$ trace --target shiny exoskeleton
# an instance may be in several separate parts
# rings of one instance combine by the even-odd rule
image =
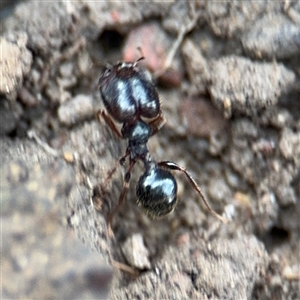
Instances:
[[[114,132],[116,132],[120,137],[128,140],[128,144],[125,155],[119,159],[118,163],[108,175],[106,182],[110,180],[118,165],[124,164],[127,157],[129,157],[129,166],[124,179],[124,186],[120,196],[118,204],[110,214],[107,222],[110,224],[113,216],[124,202],[128,189],[132,170],[136,162],[139,160],[143,162],[145,170],[144,174],[139,179],[136,189],[137,201],[139,205],[145,209],[147,213],[153,217],[161,217],[171,212],[175,207],[177,200],[177,184],[175,179],[170,170],[180,171],[184,173],[192,185],[199,194],[211,213],[223,221],[225,220],[212,210],[198,186],[192,177],[185,169],[170,161],[156,162],[152,159],[147,146],[148,139],[158,131],[164,122],[160,108],[160,103],[158,94],[149,72],[137,64],[143,57],[134,63],[120,62],[115,65],[105,67],[101,74],[99,81],[100,93],[108,115],[102,110],[101,115]],[[122,124],[121,133],[118,129],[114,121]]]

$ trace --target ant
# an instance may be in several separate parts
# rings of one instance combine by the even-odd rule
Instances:
[[[157,162],[153,160],[149,152],[147,145],[149,138],[158,132],[165,122],[160,107],[160,102],[158,94],[149,71],[137,64],[145,58],[143,56],[133,63],[127,62],[120,62],[114,65],[107,65],[100,74],[99,85],[100,93],[107,112],[101,110],[100,114],[109,126],[120,138],[124,138],[128,140],[128,145],[125,154],[117,162],[115,167],[108,174],[104,186],[107,185],[119,165],[124,165],[127,157],[129,157],[129,166],[125,174],[122,192],[121,192],[118,203],[110,213],[107,222],[110,231],[113,217],[122,205],[126,197],[129,186],[132,170],[136,162],[139,160],[144,164],[145,171],[139,179],[136,189],[137,203],[152,217],[162,217],[173,211],[177,202],[177,184],[175,179],[170,171],[179,171],[185,174],[190,183],[202,199],[211,214],[223,222],[227,221],[212,209],[198,185],[187,170],[171,161],[165,161]],[[115,121],[122,124],[121,132],[116,126]]]

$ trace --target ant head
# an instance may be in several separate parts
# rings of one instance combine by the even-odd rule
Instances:
[[[175,179],[172,174],[168,171],[156,166],[146,170],[144,174],[141,176],[137,185],[136,192],[138,201],[138,205],[142,207],[150,216],[155,218],[164,216],[173,211],[175,207],[177,200],[176,196],[177,194],[177,184]]]

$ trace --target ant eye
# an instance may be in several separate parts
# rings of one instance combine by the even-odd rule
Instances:
[[[103,72],[103,77],[105,77],[109,76],[112,70],[110,67],[106,67]]]
[[[137,185],[136,192],[138,200],[138,205],[144,208],[149,215],[153,217],[162,217],[166,215],[172,211],[175,206],[177,201],[176,197],[177,193],[177,184],[173,175],[169,172],[163,169],[155,167],[147,171],[141,176]]]
[[[112,71],[113,70],[113,66],[109,64],[106,64],[104,68],[102,70],[100,77],[103,78],[108,77]]]
[[[109,85],[110,78],[113,74],[112,75],[113,67],[114,66],[108,65],[107,65],[102,69],[98,83],[100,87],[100,92],[107,87],[108,83]]]

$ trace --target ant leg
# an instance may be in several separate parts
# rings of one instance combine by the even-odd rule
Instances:
[[[118,211],[123,204],[127,194],[131,177],[131,172],[135,164],[135,161],[131,160],[130,163],[129,167],[124,177],[124,181],[123,188],[118,201],[118,204],[117,204],[109,215],[107,221],[108,231],[110,236],[112,236],[113,235],[111,227],[112,220],[114,216]]]
[[[148,123],[152,130],[151,135],[151,136],[155,134],[163,127],[166,122],[166,119],[163,117],[162,112],[160,109],[158,116],[153,120]]]
[[[103,110],[102,110],[98,112],[97,115],[98,120],[100,121],[101,116],[102,117],[106,123],[110,128],[118,137],[123,138],[123,136],[119,129],[117,127],[115,123],[107,113]]]
[[[162,161],[164,162],[159,162],[157,165],[160,167],[166,168],[170,170],[180,171],[180,172],[184,173],[189,181],[193,187],[197,192],[200,196],[202,200],[211,214],[220,220],[224,223],[227,223],[228,221],[227,219],[223,217],[218,214],[212,209],[202,191],[190,174],[187,170],[181,167],[174,162],[170,161]]]
[[[126,151],[125,155],[118,159],[118,160],[115,164],[115,165],[108,173],[104,181],[104,184],[102,185],[102,189],[105,189],[110,181],[112,177],[120,165],[124,165],[124,163],[126,159],[126,157],[130,154],[128,153],[130,152]]]

